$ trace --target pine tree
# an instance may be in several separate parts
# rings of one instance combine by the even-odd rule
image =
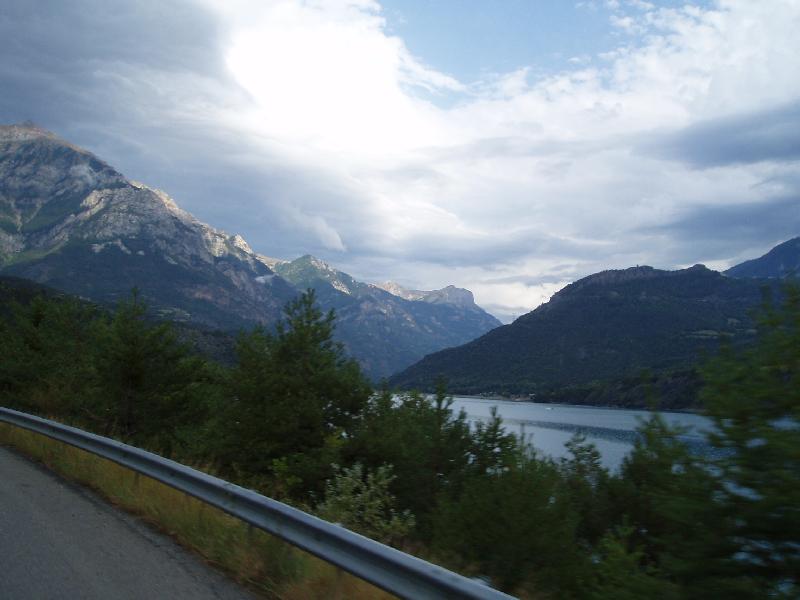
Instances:
[[[716,499],[730,527],[726,535],[734,549],[724,560],[740,582],[744,597],[797,597],[800,593],[800,288],[797,284],[785,287],[783,306],[778,308],[767,298],[759,321],[760,334],[757,346],[740,354],[728,350],[707,366],[703,373],[706,384],[702,394],[706,415],[713,419],[714,429],[709,438],[716,452],[713,469],[720,483]]]
[[[105,433],[114,433],[139,444],[147,443],[162,446],[164,450],[171,445],[176,430],[200,419],[198,412],[202,412],[202,391],[206,368],[205,360],[191,355],[187,347],[179,342],[171,325],[167,323],[153,324],[147,318],[147,308],[135,289],[128,300],[121,302],[112,318],[95,322],[95,363],[97,383],[94,410],[103,417]]]
[[[760,334],[756,345],[738,353],[728,347],[702,370],[704,382],[701,398],[713,426],[706,435],[712,449],[704,456],[692,455],[679,438],[680,432],[670,428],[657,414],[640,429],[642,436],[631,455],[624,461],[615,500],[624,517],[634,528],[628,540],[641,551],[642,567],[678,586],[687,598],[723,597],[732,599],[797,598],[800,591],[800,383],[800,288],[787,287],[783,307],[777,308],[767,301],[760,319]]]
[[[4,357],[0,363],[0,391],[5,405],[47,416],[72,419],[80,419],[88,416],[84,403],[86,396],[91,393],[94,372],[90,353],[94,345],[91,324],[98,314],[96,307],[73,298],[48,298],[37,295],[28,305],[12,304],[8,323],[0,323],[0,354]]]
[[[371,388],[355,361],[345,356],[343,346],[333,340],[334,316],[332,311],[325,315],[316,307],[313,289],[308,291],[286,305],[284,318],[273,335],[261,327],[240,336],[237,347],[238,364],[230,377],[234,398],[224,411],[225,419],[218,425],[222,434],[216,452],[224,467],[238,472],[255,485],[281,488],[289,495],[302,495],[312,491],[321,491],[325,480],[333,474],[331,464],[338,461],[338,448],[361,414],[371,393]]]

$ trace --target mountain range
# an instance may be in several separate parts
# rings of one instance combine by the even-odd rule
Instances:
[[[490,393],[551,395],[557,390],[581,388],[583,395],[599,396],[596,392],[612,382],[617,393],[635,384],[617,385],[621,379],[634,379],[644,371],[666,374],[684,372],[677,385],[696,389],[691,371],[703,357],[716,351],[723,340],[733,344],[748,344],[754,337],[753,309],[762,301],[763,287],[779,287],[777,282],[795,273],[800,262],[800,237],[779,245],[763,257],[737,265],[722,274],[700,265],[677,271],[659,270],[646,266],[596,273],[566,286],[539,308],[462,346],[437,352],[392,377],[389,382],[398,388],[432,390],[439,377],[447,380],[449,390],[456,393]],[[692,398],[683,398],[677,404],[691,404]],[[643,392],[639,389],[637,402],[643,402]],[[575,402],[575,394],[564,397]]]
[[[308,287],[315,288],[322,310],[335,309],[338,313],[336,337],[374,380],[386,376],[443,347],[462,344],[501,324],[474,303],[470,292],[450,287],[411,298],[393,295],[380,287],[360,282],[309,255],[287,263],[255,253],[241,236],[228,234],[203,223],[181,208],[165,193],[128,179],[91,153],[31,124],[0,126],[0,273],[27,279],[101,303],[112,304],[127,296],[135,285],[158,317],[232,331],[260,324],[271,325],[277,321],[286,302]]]
[[[378,286],[357,281],[347,274],[307,254],[293,261],[277,261],[273,263],[274,272],[299,289],[313,288],[321,305],[336,310],[336,333],[353,354],[359,357],[362,366],[369,374],[387,376],[415,362],[425,355],[445,347],[460,345],[500,325],[500,322],[475,304],[470,291],[450,286],[441,290],[422,292],[419,298],[408,299],[386,291]]]
[[[260,324],[270,326],[276,323],[286,302],[308,288],[314,289],[321,309],[336,311],[336,336],[374,381],[394,373],[389,383],[400,388],[432,389],[439,376],[448,380],[450,392],[533,394],[545,397],[571,390],[590,390],[583,395],[604,403],[636,387],[640,372],[649,371],[673,388],[694,388],[698,381],[693,369],[703,355],[714,352],[722,340],[746,345],[756,334],[751,310],[759,304],[763,287],[797,275],[800,269],[800,237],[784,242],[763,256],[718,273],[700,265],[672,272],[642,266],[593,274],[564,287],[545,304],[505,326],[477,306],[470,291],[450,286],[430,291],[406,289],[393,282],[374,284],[362,282],[309,254],[289,261],[256,254],[239,235],[231,235],[198,221],[163,192],[128,179],[94,155],[30,124],[0,127],[0,275],[20,277],[103,304],[112,304],[125,297],[135,285],[158,317],[184,324],[188,336],[196,337],[194,325],[230,332]],[[209,335],[205,345],[229,354],[228,343]]]
[[[796,237],[780,244],[761,257],[743,262],[727,270],[725,274],[732,277],[747,278],[782,279],[793,277],[800,277],[800,237]]]

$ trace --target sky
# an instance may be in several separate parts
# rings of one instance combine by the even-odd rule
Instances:
[[[167,0],[130,2],[118,0],[0,0],[0,124],[30,120],[95,153],[127,176],[163,190],[204,223],[244,237],[256,252],[286,260],[310,253],[365,282],[395,281],[412,289],[433,289],[452,284],[472,290],[479,304],[506,322],[535,308],[568,282],[598,271],[644,264],[673,270],[701,263],[718,270],[760,255],[800,231],[800,0],[710,0],[703,2],[624,0]]]

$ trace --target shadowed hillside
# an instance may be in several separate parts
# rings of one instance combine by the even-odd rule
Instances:
[[[754,332],[749,312],[760,303],[760,283],[726,277],[701,265],[679,271],[665,271],[644,267],[598,273],[567,286],[534,311],[463,346],[435,353],[390,379],[392,384],[404,389],[432,389],[437,378],[444,377],[453,391],[459,393],[497,392],[530,393],[637,375],[642,369],[661,370],[681,369],[694,364],[704,352],[713,351],[724,338],[738,343],[750,341]]]

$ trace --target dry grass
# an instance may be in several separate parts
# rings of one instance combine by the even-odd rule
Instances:
[[[389,599],[394,597],[351,575],[184,493],[97,456],[38,434],[0,422],[0,445],[6,445],[40,461],[63,477],[91,487],[116,505],[145,519],[237,580],[265,597],[289,600],[338,599]]]

